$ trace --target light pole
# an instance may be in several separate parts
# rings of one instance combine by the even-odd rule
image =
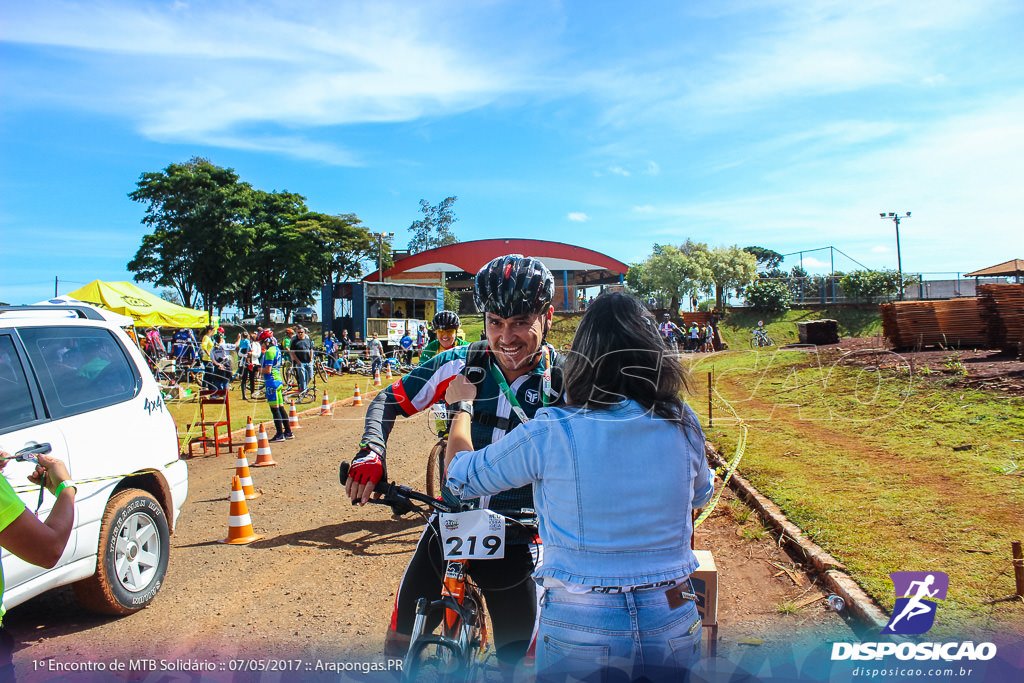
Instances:
[[[884,213],[880,213],[880,218],[884,220],[891,220],[895,223],[897,250],[899,281],[898,301],[903,299],[903,283],[901,257],[899,237],[899,225],[901,220],[907,218],[911,218],[911,212],[907,211],[902,215],[894,212]]]
[[[383,243],[385,239],[390,241],[394,236],[394,232],[380,232],[371,234],[378,239],[378,281],[383,281],[382,262]]]

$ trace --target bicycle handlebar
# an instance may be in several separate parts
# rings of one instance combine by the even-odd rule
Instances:
[[[420,502],[439,512],[452,513],[468,511],[471,507],[465,504],[451,504],[423,493],[416,491],[405,485],[399,485],[394,482],[388,483],[383,480],[374,485],[373,492],[382,496],[378,498],[371,498],[368,502],[390,506],[394,514],[401,516],[409,512],[424,512],[412,502]],[[506,518],[506,524],[510,523],[529,528],[536,527],[536,514],[530,507],[514,510],[506,510],[492,509],[492,511]],[[339,469],[339,482],[344,486],[348,478],[350,466],[350,462],[341,462]]]

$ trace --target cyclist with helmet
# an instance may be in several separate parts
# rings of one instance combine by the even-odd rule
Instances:
[[[278,442],[293,438],[287,414],[284,408],[283,388],[285,384],[282,376],[281,365],[282,353],[271,330],[267,328],[259,334],[258,341],[266,345],[261,364],[266,397],[274,422],[276,433],[269,441]]]
[[[453,311],[444,310],[437,313],[432,320],[432,327],[438,337],[429,342],[422,351],[419,358],[419,364],[422,365],[431,358],[441,352],[446,351],[456,346],[461,346],[466,344],[465,340],[456,337],[460,326],[460,317]]]
[[[671,321],[669,313],[664,313],[662,322],[658,325],[658,329],[667,348],[672,348],[673,346],[672,342],[675,335],[683,335],[683,331]]]
[[[374,485],[385,476],[386,441],[396,418],[414,415],[443,398],[449,383],[461,373],[477,386],[478,396],[472,407],[456,404],[451,409],[473,411],[471,431],[474,448],[481,448],[500,439],[515,426],[529,420],[542,406],[561,404],[561,356],[544,340],[552,322],[554,279],[547,267],[537,259],[514,254],[493,259],[477,273],[475,281],[475,304],[485,315],[486,340],[444,350],[380,393],[367,408],[365,429],[357,456],[352,461],[346,492],[353,501],[368,502]],[[500,661],[512,665],[524,656],[533,630],[536,613],[536,588],[529,575],[534,567],[528,539],[510,539],[504,559],[471,561],[467,571],[483,593],[494,627],[495,644]],[[391,623],[385,639],[385,652],[390,656],[401,656],[409,645],[417,598],[440,599],[443,567],[435,522],[425,528],[397,592]],[[524,486],[474,502],[478,505],[501,509],[533,508],[532,486]],[[460,501],[446,488],[441,493],[451,503]],[[453,323],[446,315],[438,323],[443,327]]]

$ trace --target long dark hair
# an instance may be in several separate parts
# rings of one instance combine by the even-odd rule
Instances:
[[[592,410],[606,409],[626,398],[633,400],[660,418],[675,422],[683,427],[691,424],[679,393],[691,387],[689,375],[673,353],[666,350],[654,320],[638,300],[623,292],[604,293],[589,304],[577,330],[564,369],[564,390],[571,405]]]

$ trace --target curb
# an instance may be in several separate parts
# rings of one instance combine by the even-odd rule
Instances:
[[[757,511],[766,524],[772,527],[781,540],[799,551],[805,562],[822,580],[829,590],[843,598],[851,614],[866,626],[880,630],[888,623],[888,617],[882,608],[849,576],[844,565],[807,537],[800,528],[788,520],[779,507],[760,493],[748,480],[734,472],[728,484],[741,498]],[[714,467],[728,467],[728,463],[721,457],[710,443],[705,441],[705,452]]]
[[[332,410],[337,406],[351,406],[354,398],[350,397],[345,399],[340,399],[329,404]],[[319,416],[322,407],[318,406],[297,413],[298,416],[309,415]],[[229,433],[233,442],[235,436],[242,436],[244,439],[245,427],[242,427]],[[380,390],[372,391],[363,395],[365,398],[370,399],[378,394]],[[227,435],[220,437],[222,441],[226,439]]]

